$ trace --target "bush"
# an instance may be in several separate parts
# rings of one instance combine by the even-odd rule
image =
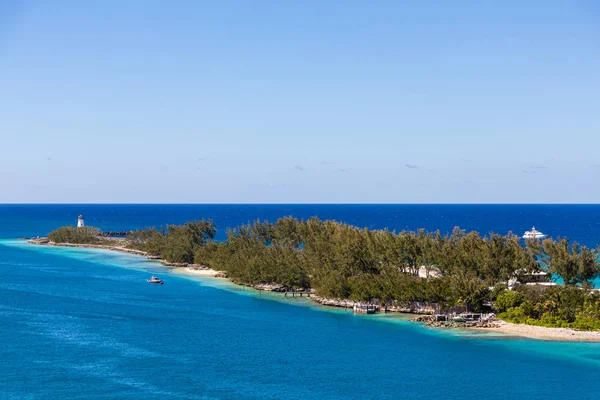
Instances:
[[[575,329],[586,330],[600,330],[600,302],[596,296],[590,296],[586,300],[582,311],[578,313],[576,318],[572,325]]]
[[[490,300],[495,302],[499,294],[508,289],[508,286],[505,284],[496,284],[492,289],[489,295]]]
[[[58,243],[90,244],[96,244],[102,241],[99,236],[100,230],[93,227],[82,227],[78,228],[67,226],[66,227],[62,227],[53,231],[48,234],[48,239],[53,242]]]
[[[506,311],[511,308],[518,307],[523,301],[523,296],[521,293],[509,290],[502,290],[498,295],[494,304],[496,309],[501,312]]]

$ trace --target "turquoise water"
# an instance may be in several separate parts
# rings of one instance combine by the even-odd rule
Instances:
[[[394,398],[427,399],[434,393],[449,399],[562,398],[597,399],[597,383],[600,376],[600,344],[547,342],[518,339],[501,339],[493,335],[481,334],[468,336],[423,328],[395,315],[355,316],[342,310],[327,310],[309,305],[305,299],[285,299],[280,296],[261,294],[212,278],[187,278],[168,272],[158,264],[138,257],[95,250],[44,248],[7,240],[0,242],[0,281],[1,361],[0,384],[5,398],[16,398],[269,399],[291,398],[344,399]],[[157,286],[144,283],[150,274],[160,274],[166,285]]]
[[[0,213],[0,314],[0,399],[79,399],[271,399],[294,398],[329,399],[597,399],[600,395],[597,388],[600,377],[600,344],[548,342],[502,337],[495,334],[432,330],[406,321],[406,317],[396,315],[356,316],[343,310],[318,308],[305,299],[288,299],[235,286],[224,280],[181,276],[143,258],[97,250],[67,249],[32,246],[13,240],[70,220],[58,212],[63,207],[76,215],[78,206],[61,206],[49,218],[33,205]],[[141,210],[127,219],[123,210],[112,212],[109,206],[94,206],[107,227],[131,228],[146,225],[148,216],[141,218]],[[169,218],[185,218],[182,213],[167,212],[153,216],[158,221],[169,222]],[[144,281],[153,273],[166,280],[163,286],[149,285]],[[570,230],[583,236],[581,225]],[[366,207],[365,212],[382,215]],[[364,214],[355,220],[369,220]]]

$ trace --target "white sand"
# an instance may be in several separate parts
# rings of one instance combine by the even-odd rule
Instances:
[[[213,269],[196,269],[187,267],[185,268],[177,268],[175,271],[182,274],[187,275],[202,276],[215,277],[220,274],[220,272]]]
[[[497,328],[481,328],[487,331],[494,331],[513,336],[520,336],[528,338],[547,340],[568,341],[600,341],[600,331],[579,331],[567,328],[553,328],[520,324],[515,324],[502,321],[497,321],[498,325],[501,325]]]

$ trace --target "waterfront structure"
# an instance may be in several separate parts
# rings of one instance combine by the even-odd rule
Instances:
[[[377,305],[369,303],[364,303],[360,302],[362,303],[355,303],[353,307],[353,311],[354,313],[363,314],[373,314],[377,312],[379,308]]]
[[[79,228],[84,227],[84,219],[83,215],[79,215],[77,223],[77,227]]]
[[[516,271],[515,276],[508,281],[509,290],[521,284],[531,285],[552,286],[558,285],[556,283],[549,280],[550,276],[548,272],[544,271],[528,272],[524,270]]]
[[[532,284],[543,283],[547,283],[549,279],[548,273],[544,271],[537,271],[535,272],[531,272],[523,274],[520,274],[520,279],[519,279],[521,283]]]

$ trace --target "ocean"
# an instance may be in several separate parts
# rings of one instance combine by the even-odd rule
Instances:
[[[17,238],[44,235],[50,230],[66,224],[75,225],[78,214],[84,214],[86,223],[107,230],[124,230],[212,217],[224,237],[225,228],[256,219],[270,220],[289,215],[305,219],[314,215],[370,228],[450,230],[455,226],[485,232],[521,234],[533,226],[552,237],[567,237],[592,247],[600,244],[600,205],[0,205],[0,399],[272,399],[295,398],[326,399],[598,399],[600,343],[549,342],[505,337],[485,332],[439,331],[408,322],[405,316],[390,314],[356,316],[343,310],[318,307],[306,299],[292,299],[239,287],[219,279],[182,276],[144,258],[98,250],[54,248],[27,245]],[[164,279],[165,285],[148,285],[145,281],[152,273]]]
[[[258,218],[274,222],[278,217],[289,216],[306,219],[313,216],[340,221],[361,227],[396,230],[416,230],[422,228],[432,231],[451,232],[454,227],[486,233],[493,232],[501,234],[512,232],[520,236],[533,226],[551,237],[566,237],[589,246],[598,246],[600,242],[600,205],[386,205],[248,205],[226,204],[189,205],[185,204],[169,205],[160,204],[138,205],[119,204],[115,205],[73,204],[47,205],[0,205],[0,238],[44,235],[51,230],[64,225],[75,225],[79,214],[83,214],[87,225],[95,226],[107,231],[115,231],[183,223],[195,219],[212,218],[219,229],[218,238],[225,238],[225,228],[250,222]]]

